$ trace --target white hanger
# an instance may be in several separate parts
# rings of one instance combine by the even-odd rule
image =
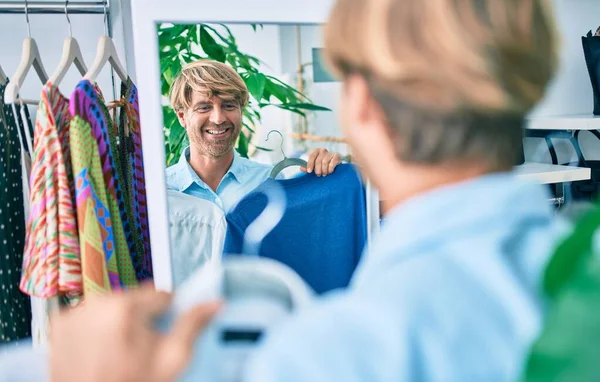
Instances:
[[[69,28],[69,37],[64,41],[61,61],[54,73],[50,78],[50,81],[53,85],[58,86],[68,71],[73,63],[83,77],[88,72],[84,62],[80,47],[76,39],[72,37],[72,29],[70,20],[68,14],[68,0],[65,0],[65,16],[66,16]]]
[[[48,80],[48,76],[43,66],[40,53],[36,42],[31,36],[30,26],[28,14],[28,1],[25,0],[25,12],[28,30],[28,37],[23,41],[22,48],[22,54],[20,63],[14,75],[11,77],[9,82],[5,91],[5,104],[12,104],[17,100],[19,91],[32,65],[38,76],[44,85]]]
[[[95,82],[99,74],[108,62],[123,82],[127,81],[128,77],[127,73],[120,61],[116,48],[112,39],[108,36],[107,23],[107,17],[106,1],[104,1],[105,32],[104,36],[100,37],[97,47],[96,57],[94,62],[83,78],[91,82]]]

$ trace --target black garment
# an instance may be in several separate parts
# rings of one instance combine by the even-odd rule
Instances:
[[[0,84],[0,343],[14,341],[31,336],[31,306],[29,297],[21,292],[19,288],[23,259],[23,254],[25,239],[25,221],[22,180],[21,151],[18,129],[22,123],[17,121],[22,117],[13,115],[13,108],[3,104],[5,84]],[[20,110],[18,105],[15,110]]]

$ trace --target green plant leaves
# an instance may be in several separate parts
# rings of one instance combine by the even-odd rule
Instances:
[[[292,108],[294,108],[307,110],[316,111],[332,111],[331,109],[321,106],[315,105],[311,103],[289,103],[285,105]]]
[[[261,73],[250,73],[247,77],[245,81],[247,87],[249,92],[255,99],[259,101],[262,99],[266,84],[267,80],[265,75]]]
[[[238,139],[237,146],[237,150],[240,155],[241,156],[246,158],[248,157],[249,139],[242,131]]]
[[[600,381],[600,369],[598,365],[598,355],[600,351],[600,321],[597,316],[600,311],[600,262],[598,257],[589,257],[577,270],[572,276],[571,280],[555,298],[548,313],[541,336],[534,345],[526,365],[524,380],[528,382],[563,381]]]
[[[545,271],[544,284],[545,291],[551,298],[555,298],[560,291],[569,281],[577,271],[580,266],[592,256],[593,250],[593,242],[594,236],[600,224],[600,207],[596,208],[582,217],[577,223],[572,235],[559,245]]]
[[[544,288],[550,298],[548,311],[542,332],[532,348],[526,366],[524,380],[528,382],[563,381],[600,381],[600,369],[597,365],[600,351],[600,321],[597,316],[600,309],[600,254],[594,244],[600,223],[600,208],[596,205],[594,209],[579,219],[572,233],[558,246],[545,271]]]
[[[211,58],[217,61],[222,62],[226,62],[226,55],[224,51],[222,46],[218,44],[205,27],[201,25],[200,30],[200,44],[205,53]]]

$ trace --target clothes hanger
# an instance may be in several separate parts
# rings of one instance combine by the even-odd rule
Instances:
[[[13,104],[17,100],[19,91],[31,67],[33,67],[43,84],[45,84],[48,80],[48,76],[43,66],[40,53],[36,42],[31,36],[30,24],[28,10],[28,1],[25,0],[25,12],[28,31],[28,37],[23,41],[22,48],[22,54],[20,63],[14,75],[11,77],[9,82],[5,91],[5,104]],[[24,103],[31,103],[38,104],[35,101],[28,100]]]
[[[286,168],[290,167],[295,166],[307,167],[307,162],[299,158],[289,158],[285,155],[284,148],[284,138],[281,132],[277,130],[271,130],[267,135],[266,141],[268,141],[270,135],[274,132],[278,134],[281,138],[281,152],[283,155],[284,159],[274,166],[274,167],[270,174],[270,178],[275,179],[279,173]]]
[[[83,77],[87,73],[87,69],[85,65],[79,44],[72,34],[72,27],[68,13],[68,0],[65,0],[65,15],[67,19],[69,30],[69,37],[64,41],[61,61],[54,73],[50,78],[50,82],[54,85],[58,87],[60,83],[73,63]]]
[[[287,200],[285,193],[281,185],[277,184],[274,186],[261,191],[267,198],[267,204],[261,213],[247,228],[244,235],[243,254],[258,256],[261,243],[267,236],[279,223],[283,217],[286,208]]]
[[[112,68],[123,82],[127,81],[128,77],[127,73],[120,61],[116,48],[112,39],[108,35],[108,24],[107,5],[106,0],[104,0],[104,7],[105,35],[101,37],[98,42],[95,61],[85,75],[83,78],[91,82],[95,82],[99,74],[106,64],[109,63]]]

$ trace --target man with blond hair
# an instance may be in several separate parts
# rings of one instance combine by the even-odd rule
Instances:
[[[540,277],[555,242],[568,228],[554,218],[544,186],[520,182],[510,171],[519,158],[524,116],[541,98],[556,68],[555,35],[546,0],[387,0],[338,0],[326,26],[325,49],[329,63],[344,83],[341,113],[345,136],[365,174],[379,189],[387,213],[382,231],[364,258],[349,288],[326,295],[320,301],[268,334],[245,370],[245,381],[518,381],[530,345],[539,331],[543,316]],[[172,335],[160,335],[147,326],[153,316],[167,308],[169,296],[143,291],[85,307],[55,321],[54,331],[52,370],[56,380],[93,380],[89,376],[100,375],[115,381],[132,375],[143,380],[168,380],[182,370],[191,355],[191,343],[219,305],[202,305],[181,318]],[[125,312],[132,306],[141,307],[134,314],[113,316],[107,312]],[[120,364],[131,374],[118,373]]]
[[[185,129],[191,145],[184,150],[178,163],[166,169],[167,186],[172,189],[213,202],[226,212],[230,211],[243,197],[267,179],[273,166],[257,163],[241,157],[233,148],[242,130],[242,113],[249,100],[248,90],[243,80],[234,69],[223,63],[210,60],[199,60],[185,66],[172,84],[170,95],[171,106],[176,113],[180,123]],[[339,154],[329,152],[325,149],[315,149],[309,154],[307,168],[300,170],[311,173],[313,170],[317,176],[328,176],[340,162]]]

